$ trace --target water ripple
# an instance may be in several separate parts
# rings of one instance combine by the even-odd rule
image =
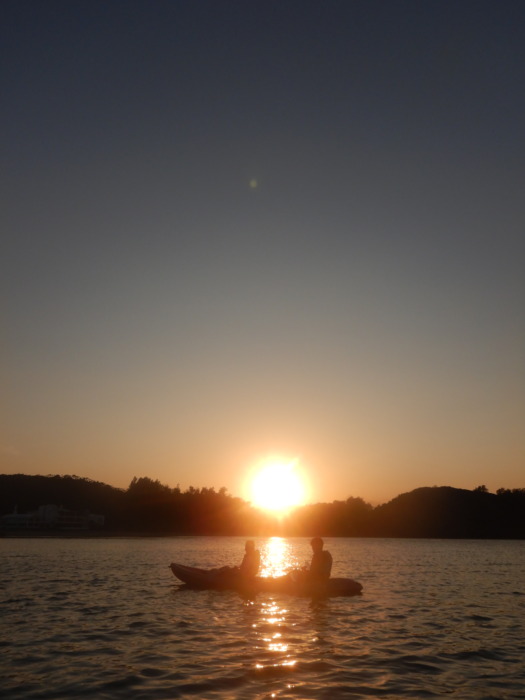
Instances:
[[[258,700],[265,698],[442,698],[450,695],[457,699],[525,698],[523,588],[525,543],[364,540],[333,540],[328,544],[334,556],[334,575],[352,574],[366,585],[363,597],[317,601],[265,594],[249,601],[229,592],[180,590],[165,564],[176,557],[205,566],[219,566],[236,560],[244,542],[234,538],[181,538],[177,539],[84,541],[0,541],[4,564],[0,576],[2,626],[11,633],[0,638],[0,684],[3,700],[45,700],[76,697],[90,699],[231,698]],[[306,558],[309,542],[295,539],[287,547],[300,562]],[[71,570],[64,573],[64,561]]]

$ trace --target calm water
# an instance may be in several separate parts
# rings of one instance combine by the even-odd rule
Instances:
[[[233,592],[180,590],[168,566],[172,560],[207,567],[241,561],[244,541],[236,538],[166,538],[154,539],[69,540],[65,539],[0,539],[0,694],[2,698],[211,698],[491,698],[525,698],[525,542],[331,539],[325,541],[334,558],[333,575],[354,577],[364,585],[364,595],[319,602],[265,593],[248,602]],[[258,540],[267,572],[279,573],[290,565],[303,564],[310,556],[308,540]]]

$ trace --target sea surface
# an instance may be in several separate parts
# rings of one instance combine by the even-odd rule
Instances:
[[[335,538],[324,541],[334,558],[333,576],[352,576],[365,586],[362,596],[316,600],[264,593],[249,601],[234,592],[182,590],[168,567],[171,560],[207,568],[241,562],[244,539],[183,537],[143,539],[0,539],[0,697],[7,699],[96,698],[156,699],[161,698],[444,698],[525,698],[525,541],[509,541],[357,539]],[[310,559],[308,539],[257,539],[265,572],[277,574]]]

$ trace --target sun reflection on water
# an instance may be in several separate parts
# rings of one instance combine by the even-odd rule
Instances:
[[[282,622],[285,623],[286,617],[287,609],[279,607],[275,602],[272,602],[268,604],[263,603],[262,605],[263,611],[266,607],[268,617],[263,617],[263,619],[267,624],[272,625],[278,624]]]
[[[280,641],[282,636],[281,633],[276,633],[270,637],[266,637],[262,639],[267,643],[268,649],[273,652],[286,652],[288,649],[288,644],[282,641]]]
[[[285,575],[291,568],[297,568],[298,564],[297,558],[294,554],[290,542],[280,537],[273,537],[268,539],[264,546],[261,549],[261,568],[260,575],[264,577]]]
[[[291,671],[296,665],[300,657],[302,646],[308,641],[297,639],[297,619],[280,596],[269,596],[264,598],[260,597],[245,602],[246,610],[249,616],[249,621],[253,636],[255,657],[253,669],[257,673],[268,674]],[[300,566],[291,542],[281,537],[272,537],[258,544],[261,554],[261,567],[259,575],[263,577],[273,577],[284,576],[291,570]],[[292,688],[293,684],[286,687]]]

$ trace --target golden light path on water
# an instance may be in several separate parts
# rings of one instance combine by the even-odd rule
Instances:
[[[282,667],[292,667],[297,663],[297,659],[293,657],[288,641],[283,637],[283,630],[288,630],[292,624],[288,618],[289,610],[277,599],[272,597],[272,599],[258,603],[254,601],[245,601],[248,606],[257,606],[259,614],[256,621],[252,623],[252,627],[258,634],[262,656],[268,656],[268,660],[262,659],[254,665],[259,672],[267,669]],[[282,576],[292,569],[298,567],[299,563],[290,543],[282,538],[275,537],[269,539],[261,550],[261,576]]]
[[[272,537],[267,541],[265,545],[261,550],[261,565],[260,576],[267,577],[282,576],[292,569],[300,566],[297,558],[294,554],[290,542],[280,537]]]

